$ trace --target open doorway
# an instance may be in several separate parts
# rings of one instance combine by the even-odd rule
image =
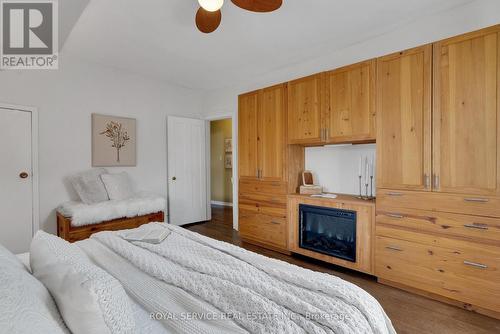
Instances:
[[[232,119],[230,118],[211,120],[210,123],[210,195],[212,210],[212,219],[232,225],[233,186],[233,156]]]

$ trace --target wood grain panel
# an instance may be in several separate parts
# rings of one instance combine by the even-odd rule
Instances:
[[[434,109],[433,169],[435,176],[435,191],[485,195],[500,195],[500,138],[499,134],[500,86],[499,82],[500,74],[500,26],[491,28],[439,42],[434,44]]]
[[[345,142],[366,141],[375,140],[375,94],[376,60],[371,60],[331,71],[326,73],[325,78],[325,97],[326,101],[325,106],[327,108],[326,119],[328,132],[327,141],[332,143],[339,142]]]
[[[262,90],[262,108],[260,108],[258,115],[258,120],[259,166],[261,170],[261,178],[265,180],[281,180],[285,181],[284,161],[286,158],[286,141],[285,133],[286,129],[285,84],[274,86]]]
[[[243,239],[251,240],[255,240],[265,244],[269,244],[282,249],[287,249],[287,233],[286,214],[281,216],[258,213],[240,208],[239,217],[240,227],[239,232]]]
[[[479,216],[494,217],[500,218],[500,197],[468,195],[439,193],[435,192],[403,191],[401,190],[377,189],[377,209],[392,208],[406,208],[464,214]]]
[[[258,179],[259,162],[258,157],[258,115],[260,107],[259,104],[260,91],[256,91],[245,94],[239,96],[238,133],[238,172],[240,178]]]
[[[135,228],[147,223],[156,222],[164,222],[164,213],[162,212],[140,216],[128,218],[121,218],[95,224],[77,227],[71,226],[71,218],[65,217],[59,213],[57,213],[57,230],[58,236],[70,242],[75,242],[89,238],[92,234],[104,231],[114,231]]]
[[[497,282],[500,278],[500,253],[480,247],[465,246],[461,244],[456,244],[449,249],[431,245],[427,245],[391,238],[376,236],[376,276],[396,282],[400,282],[413,287],[442,295],[449,298],[456,299],[493,310],[500,310],[500,286]]]
[[[431,164],[431,100],[432,44],[401,52],[377,59],[377,66],[378,74],[377,89],[377,186],[381,188],[403,189],[430,190]]]
[[[323,74],[319,74],[295,80],[288,83],[288,142],[291,144],[317,143],[322,141],[322,113],[321,106],[322,80]]]
[[[382,208],[378,206],[376,216],[376,222],[377,226],[386,225],[389,227],[406,229],[418,232],[466,241],[496,246],[500,247],[500,219],[494,218],[430,211],[410,209],[386,207]]]

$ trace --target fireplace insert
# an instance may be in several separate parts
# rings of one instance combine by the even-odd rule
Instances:
[[[329,208],[300,204],[299,207],[299,246],[301,248],[332,256],[352,262],[356,262],[356,212],[352,211],[333,208]]]

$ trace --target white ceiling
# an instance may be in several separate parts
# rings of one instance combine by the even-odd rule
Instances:
[[[98,0],[90,1],[65,44],[64,53],[94,62],[161,79],[175,84],[194,89],[209,90],[230,86],[245,80],[252,80],[271,71],[329,53],[388,32],[412,20],[456,7],[473,0],[285,0],[282,8],[276,12],[264,14],[251,13],[235,7],[230,0],[226,0],[222,12],[222,23],[217,31],[208,35],[200,33],[194,25],[194,16],[198,7],[197,0]]]

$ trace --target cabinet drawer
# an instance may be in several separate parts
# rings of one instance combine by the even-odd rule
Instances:
[[[270,194],[276,194],[287,195],[287,186],[285,182],[271,181],[249,180],[240,180],[239,185],[239,192],[243,194],[251,193],[255,193],[259,194],[263,193]]]
[[[404,208],[455,213],[494,217],[500,218],[500,198],[484,196],[448,194],[427,192],[409,191],[382,189],[377,189],[377,207],[383,209],[387,207],[392,208]]]
[[[240,209],[239,220],[239,229],[240,235],[244,238],[252,239],[258,241],[272,245],[277,247],[287,249],[287,239],[286,218],[279,216],[273,216]]]
[[[266,214],[273,215],[281,216],[286,217],[286,196],[282,195],[252,194],[246,193],[248,194],[240,194],[239,199],[239,208],[245,210]]]
[[[377,209],[376,218],[377,225],[381,224],[401,228],[414,230],[420,232],[435,234],[447,237],[455,238],[467,241],[491,244],[500,247],[500,219],[458,214],[440,212],[410,209],[392,208],[387,207]]]
[[[382,237],[376,237],[376,273],[378,277],[457,300],[489,309],[496,310],[500,309],[500,274],[499,270],[500,258],[499,253],[491,252],[484,249],[479,245],[475,248],[462,248],[458,245],[454,248],[443,248],[435,246],[430,246],[398,239]]]

